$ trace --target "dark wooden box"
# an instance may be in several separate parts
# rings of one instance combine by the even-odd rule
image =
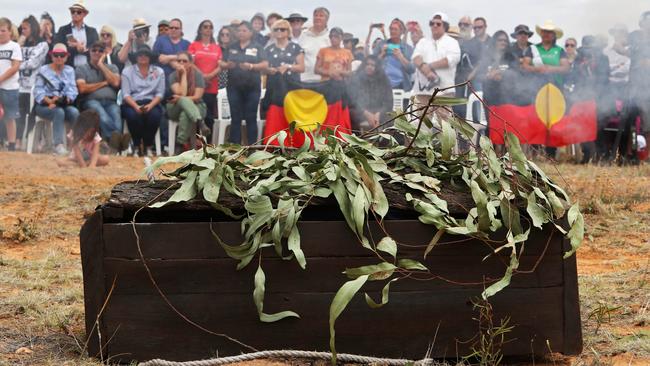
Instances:
[[[266,277],[265,313],[292,310],[300,314],[301,319],[285,319],[275,323],[260,323],[252,297],[255,262],[239,272],[235,270],[237,262],[228,256],[211,235],[210,224],[229,245],[241,242],[239,222],[209,222],[220,217],[207,209],[185,204],[156,211],[148,210],[138,217],[136,227],[143,253],[158,285],[180,312],[207,329],[226,334],[260,350],[290,349],[329,351],[328,310],[334,294],[347,279],[342,273],[346,268],[378,263],[369,251],[363,248],[344,222],[323,210],[323,220],[319,220],[318,206],[300,224],[301,244],[307,259],[307,268],[303,271],[295,261],[281,261],[270,249],[262,262]],[[157,358],[181,361],[240,354],[249,351],[222,338],[208,334],[187,323],[167,305],[152,285],[140,260],[131,221],[134,208],[112,198],[87,220],[80,233],[84,284],[86,325],[91,356],[102,355],[124,362]],[[470,300],[480,296],[485,282],[502,277],[509,257],[494,255],[484,260],[492,251],[485,243],[456,236],[445,236],[424,261],[422,248],[400,249],[401,254],[422,261],[439,279],[428,281],[402,280],[392,285],[389,304],[379,309],[369,309],[360,292],[336,322],[336,343],[338,352],[397,358],[422,359],[432,344],[432,356],[438,358],[456,358],[470,353],[468,340],[478,332],[477,313]],[[531,357],[553,352],[580,354],[582,341],[575,256],[563,259],[568,243],[554,227],[541,231],[532,231],[519,267],[523,272],[537,266],[533,273],[515,275],[510,286],[491,299],[495,323],[507,316],[515,329],[506,336],[510,341],[503,346],[504,355]],[[436,228],[409,220],[386,220],[387,230],[399,243],[426,246],[435,234]],[[378,300],[383,282],[368,282],[362,290]],[[370,225],[376,241],[382,237],[376,225]],[[100,333],[91,331],[97,322]]]

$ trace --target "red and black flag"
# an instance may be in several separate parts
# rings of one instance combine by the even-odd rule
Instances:
[[[266,110],[266,123],[264,131],[264,142],[268,143],[270,137],[283,130],[288,131],[289,123],[295,123],[295,130],[285,141],[285,146],[301,147],[304,142],[304,134],[316,130],[320,127],[322,131],[329,129],[334,130],[339,137],[341,133],[351,134],[351,125],[348,98],[344,81],[331,80],[317,83],[303,83],[281,78],[276,78],[274,85],[267,85],[267,94],[263,101],[263,106]],[[270,143],[277,145],[279,140],[275,139]]]
[[[559,147],[584,142],[595,141],[597,133],[597,123],[596,104],[594,99],[567,101],[560,89],[552,83],[548,83],[538,90],[533,104],[525,105],[517,105],[513,103],[505,103],[489,106],[490,112],[488,118],[491,141],[496,144],[503,144],[505,132],[513,132],[523,144],[539,144],[554,147]]]

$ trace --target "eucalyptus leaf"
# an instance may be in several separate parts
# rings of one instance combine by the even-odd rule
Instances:
[[[397,266],[400,268],[411,270],[429,271],[429,269],[421,263],[417,261],[410,259],[399,259],[398,262]]]
[[[275,322],[285,318],[290,317],[301,318],[298,314],[292,311],[285,311],[273,314],[267,314],[263,312],[263,306],[265,291],[265,275],[260,265],[257,270],[254,277],[254,284],[255,286],[253,294],[254,301],[259,315],[260,321],[265,322]]]
[[[332,353],[332,364],[336,366],[336,356],[337,354],[335,344],[335,324],[336,320],[347,306],[356,293],[358,292],[368,279],[369,275],[363,275],[355,279],[347,282],[346,282],[337,292],[330,306],[329,313],[330,345],[330,349]]]
[[[386,284],[382,290],[381,302],[380,303],[376,303],[368,294],[365,294],[365,299],[368,306],[374,309],[379,308],[387,304],[389,300],[389,295],[390,285],[394,282],[398,280],[399,279],[393,279]]]
[[[384,237],[384,239],[383,237],[377,245],[377,250],[379,250],[389,254],[393,257],[395,258],[397,255],[397,244],[394,239],[388,236]]]

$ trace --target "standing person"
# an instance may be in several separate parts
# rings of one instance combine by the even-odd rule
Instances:
[[[328,34],[328,22],[330,15],[330,13],[328,9],[324,7],[317,7],[313,13],[313,26],[303,32],[298,40],[298,44],[302,47],[305,53],[305,72],[301,76],[302,81],[312,82],[321,80],[321,76],[315,73],[315,68],[318,54],[321,48],[324,48],[330,46],[330,42]]]
[[[31,94],[38,69],[45,64],[49,48],[48,44],[40,35],[40,27],[38,22],[34,16],[31,15],[23,20],[20,27],[21,33],[18,43],[21,46],[23,61],[20,65],[19,78],[20,89],[19,100],[20,117],[16,120],[17,130],[16,147],[20,149],[20,139],[27,125],[26,115],[31,113],[30,109]]]
[[[96,111],[88,110],[81,113],[67,136],[71,151],[69,157],[65,160],[57,161],[58,166],[65,166],[76,165],[82,168],[86,167],[91,168],[108,165],[109,161],[109,157],[100,153],[100,144],[102,139],[99,133],[99,116]]]
[[[296,83],[300,82],[300,74],[305,71],[304,56],[304,51],[297,43],[290,41],[289,37],[291,29],[290,23],[286,20],[279,20],[272,25],[271,29],[274,34],[274,42],[264,50],[267,60],[267,67],[265,71],[268,76],[267,80],[265,97],[262,102],[262,108],[265,113],[273,100],[283,100],[287,92],[287,81]]]
[[[381,42],[373,52],[382,61],[383,67],[381,68],[386,74],[392,88],[396,89],[411,90],[412,86],[411,77],[416,70],[411,61],[413,52],[413,48],[403,40],[403,28],[400,20],[396,18],[389,24],[389,39]]]
[[[56,35],[56,30],[54,21],[48,12],[44,12],[41,16],[40,21],[40,36],[48,45],[50,48],[53,44],[53,40],[55,33]]]
[[[164,36],[168,35],[169,31],[169,26],[170,24],[168,20],[163,20],[160,20],[157,26],[158,30],[158,32],[156,38],[156,39],[160,37],[160,36]]]
[[[422,30],[421,27],[418,22],[414,21],[410,21],[407,26],[408,31],[412,46],[415,48],[419,42],[420,40],[424,38],[424,35]]]
[[[263,13],[259,12],[253,16],[250,20],[251,26],[252,24],[254,34],[252,40],[253,42],[257,43],[263,47],[265,46],[267,39],[263,33],[266,29],[265,22],[265,17]]]
[[[285,19],[288,20],[291,26],[291,38],[297,43],[303,31],[303,25],[308,19],[308,18],[299,13],[292,13]]]
[[[388,112],[392,111],[393,103],[392,89],[388,78],[381,65],[381,61],[376,55],[369,55],[350,79],[348,86],[348,90],[351,100],[351,106],[350,111],[352,126],[353,130],[362,133],[378,126],[388,120],[389,116]]]
[[[96,42],[99,38],[98,34],[96,29],[85,24],[84,21],[89,12],[87,8],[80,1],[69,7],[72,20],[71,23],[60,27],[54,38],[53,43],[61,43],[67,45],[67,50],[70,55],[67,62],[69,66],[77,67],[88,62],[88,46]]]
[[[11,32],[12,24],[10,20],[6,18],[0,18],[0,102],[4,109],[4,114],[3,119],[7,131],[8,147],[10,151],[14,151],[16,143],[16,118],[20,117],[19,110],[19,69],[23,59],[21,49],[17,42],[11,41]]]
[[[264,41],[263,45],[265,48],[269,46],[273,43],[274,35],[272,31],[272,25],[277,21],[283,19],[283,18],[279,13],[273,12],[267,16],[266,21],[266,25],[269,29],[269,33],[268,34],[264,36]]]
[[[110,145],[120,151],[120,145],[117,141],[122,141],[122,119],[120,113],[120,109],[116,102],[117,92],[121,83],[120,73],[117,65],[106,64],[105,61],[108,56],[105,50],[105,45],[101,42],[97,42],[90,46],[90,63],[76,67],[76,82],[79,93],[80,104],[83,109],[91,109],[97,112],[100,120],[99,127],[99,131],[101,135],[106,141],[111,141]]]
[[[629,86],[630,90],[630,99],[637,109],[642,121],[642,131],[647,141],[650,141],[650,42],[650,11],[646,11],[641,16],[639,22],[640,29],[631,33],[629,39],[629,51],[631,63],[629,76],[630,80]]]
[[[470,40],[472,37],[472,30],[473,22],[470,16],[467,15],[460,18],[458,24],[459,31],[460,35],[460,39],[464,40]]]
[[[354,37],[354,35],[350,33],[344,33],[342,37],[343,44],[343,48],[349,50],[353,55],[353,60],[359,62],[363,60],[365,56],[363,53],[357,53],[356,49],[359,42],[358,38]]]
[[[79,112],[73,104],[78,95],[78,91],[75,81],[75,76],[74,69],[66,63],[69,56],[67,48],[63,43],[55,44],[50,54],[53,63],[42,66],[39,70],[35,81],[34,90],[35,114],[40,117],[53,122],[53,140],[56,155],[65,155],[67,152],[65,146],[65,122],[74,123],[79,115]]]
[[[261,77],[260,72],[267,67],[262,46],[252,40],[254,35],[251,23],[243,22],[237,27],[238,41],[231,43],[224,56],[224,60],[221,64],[222,67],[229,70],[229,76],[227,92],[231,115],[231,125],[229,143],[241,144],[241,125],[243,119],[246,123],[246,135],[248,144],[253,144],[257,142],[258,131],[257,126],[257,112],[260,99]]]
[[[231,27],[227,26],[222,26],[218,34],[217,41],[221,51],[222,57],[226,54],[227,49],[231,42],[232,34]],[[228,70],[224,68],[220,67],[220,71],[218,75],[218,80],[219,82],[218,89],[226,89],[228,82]]]
[[[322,81],[333,79],[334,80],[342,80],[350,75],[351,71],[351,64],[354,59],[354,57],[350,51],[342,47],[342,42],[343,30],[337,26],[331,29],[329,37],[331,43],[330,47],[323,48],[318,52],[316,64],[314,70],[315,73],[321,76]]]
[[[566,52],[569,63],[571,65],[573,64],[577,56],[577,41],[575,38],[571,37],[566,39],[564,47]]]
[[[176,59],[179,52],[187,50],[190,44],[190,42],[183,38],[182,20],[175,18],[170,21],[169,32],[168,36],[162,36],[156,40],[152,51],[157,54],[159,58],[159,63],[165,73],[166,78],[177,68]]]
[[[190,54],[186,51],[181,51],[177,56],[176,61],[178,65],[176,70],[170,76],[169,83],[172,95],[166,106],[167,112],[170,118],[179,122],[178,129],[175,141],[181,152],[191,149],[190,140],[193,135],[197,130],[197,126],[201,127],[201,133],[206,136],[210,131],[203,122],[206,115],[206,105],[203,101],[203,97],[206,84],[202,73],[195,68]]]
[[[512,95],[515,105],[526,105],[531,104],[537,92],[537,85],[533,82],[533,78],[529,72],[523,69],[524,55],[526,51],[532,44],[529,40],[533,33],[527,25],[520,24],[515,27],[514,32],[509,35],[516,40],[510,46],[508,51],[516,62],[513,69],[515,72],[514,76],[515,80],[513,85],[517,85]]]
[[[189,46],[188,51],[193,58],[193,63],[200,72],[204,80],[205,84],[203,96],[203,101],[206,107],[205,121],[199,124],[203,131],[211,131],[206,134],[206,138],[210,136],[214,122],[217,97],[219,86],[219,75],[221,71],[219,64],[223,56],[221,47],[213,37],[214,29],[213,23],[209,20],[204,20],[199,24],[195,41]]]
[[[154,65],[155,57],[149,46],[143,45],[136,51],[136,63],[125,68],[122,74],[121,86],[123,94],[123,102],[121,108],[122,116],[126,119],[133,141],[134,147],[138,156],[152,155],[155,135],[159,127],[164,112],[161,103],[165,93],[165,78],[164,71],[159,67]]]
[[[487,105],[500,105],[505,103],[507,94],[508,100],[512,91],[514,77],[519,61],[509,50],[509,38],[507,33],[502,30],[495,32],[485,53],[483,56],[476,75],[476,79],[484,85],[483,92],[483,97]]]
[[[140,46],[147,45],[150,49],[153,45],[150,36],[150,25],[142,18],[138,18],[133,21],[133,25],[127,36],[127,40],[118,53],[119,62],[123,63],[126,66],[130,66],[135,63],[135,55]]]
[[[430,22],[432,39],[427,39],[421,40],[415,48],[413,55],[413,62],[416,68],[415,77],[415,82],[411,93],[415,96],[416,106],[426,106],[435,88],[447,88],[454,85],[454,77],[456,73],[456,68],[460,59],[460,48],[458,42],[445,33],[449,28],[448,15],[439,12],[434,14]],[[446,110],[438,108],[433,112],[440,118],[445,118],[449,116]],[[440,95],[454,95],[455,90],[447,90]]]
[[[123,45],[117,41],[116,34],[112,27],[105,25],[100,29],[100,41],[103,45],[105,50],[106,56],[104,62],[109,65],[115,65],[118,69],[120,73],[124,69],[124,64],[119,57],[119,53]]]
[[[531,31],[527,25],[520,24],[515,27],[514,32],[509,35],[516,41],[511,44],[509,51],[518,61],[520,66],[523,64],[524,55],[525,51],[533,44],[529,40],[534,33]]]
[[[370,23],[368,33],[365,41],[366,47],[364,50],[364,55],[374,54],[375,47],[382,41],[386,39],[385,29],[383,23]],[[374,29],[376,29],[380,32],[382,37],[377,37],[371,44],[371,40],[372,34]]]

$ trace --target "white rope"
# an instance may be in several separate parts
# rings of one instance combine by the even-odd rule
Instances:
[[[317,352],[286,350],[281,350],[277,351],[264,351],[244,354],[237,356],[210,359],[206,360],[180,362],[157,359],[151,360],[143,363],[139,363],[139,366],[217,366],[226,364],[253,360],[260,358],[301,358],[329,360],[333,355],[329,352]],[[433,365],[432,359],[424,359],[419,361],[415,361],[403,359],[392,359],[371,357],[348,354],[337,354],[337,360],[343,362],[362,364],[374,364],[392,366],[401,366],[409,364],[420,366]]]

